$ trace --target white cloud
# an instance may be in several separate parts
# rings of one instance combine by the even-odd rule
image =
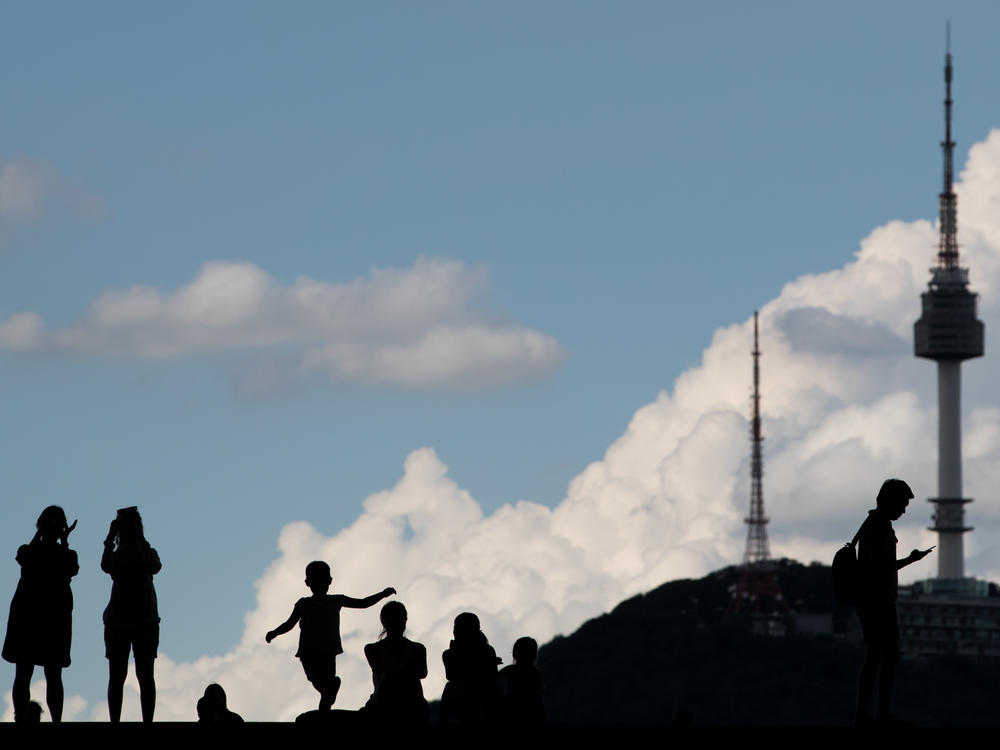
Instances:
[[[421,257],[408,269],[374,269],[368,277],[337,284],[301,277],[291,285],[281,285],[252,263],[207,262],[193,281],[170,293],[142,285],[100,294],[79,321],[64,328],[46,329],[37,313],[20,313],[0,322],[0,346],[156,359],[233,350],[274,350],[282,357],[288,346],[301,348],[299,371],[319,370],[333,379],[407,387],[485,387],[549,374],[565,360],[565,351],[552,336],[524,326],[485,319],[470,308],[486,291],[485,273],[456,261]]]
[[[190,716],[197,691],[214,678],[225,684],[233,707],[255,718],[286,719],[317,701],[293,659],[294,634],[267,648],[262,634],[281,621],[302,591],[302,570],[312,558],[333,563],[336,588],[359,596],[394,584],[409,609],[411,636],[427,644],[432,664],[425,692],[436,696],[444,680],[438,655],[447,644],[452,617],[466,608],[478,612],[497,651],[507,658],[513,639],[527,632],[542,640],[573,628],[628,596],[673,578],[699,575],[741,558],[748,493],[747,408],[750,320],[717,331],[699,366],[678,377],[673,389],[637,411],[625,433],[571,482],[566,497],[554,508],[518,501],[485,517],[477,503],[451,480],[433,450],[420,449],[407,459],[403,477],[394,488],[368,497],[355,524],[328,539],[304,521],[287,525],[280,535],[280,554],[258,582],[258,606],[247,615],[243,641],[231,653],[188,664],[160,663],[158,670],[176,689],[162,689],[166,718]],[[766,435],[766,498],[774,552],[805,560],[829,560],[838,546],[852,536],[885,476],[905,476],[920,498],[935,495],[936,425],[932,363],[914,360],[908,347],[935,240],[932,224],[889,222],[863,241],[855,259],[840,270],[798,278],[762,309],[763,400]],[[988,331],[1000,328],[1000,307],[986,292],[1000,287],[1000,133],[973,147],[960,189],[964,247]],[[1000,553],[981,540],[1000,530],[1000,509],[988,500],[1000,477],[1000,405],[973,401],[965,424],[966,493],[981,500],[970,507],[969,571],[980,576],[1000,578]],[[376,612],[345,613],[342,705],[355,708],[367,697],[370,677],[360,656],[363,643],[378,634]],[[926,527],[931,507],[918,499],[898,527],[902,549],[934,542]],[[337,367],[372,368],[371,360],[319,349],[316,364],[328,355]],[[934,575],[932,560],[908,570],[913,578]],[[432,346],[446,360],[450,344],[446,339]]]
[[[304,359],[304,368],[325,370],[333,376],[368,382],[415,387],[425,387],[443,384],[462,384],[478,386],[499,385],[506,381],[525,379],[545,374],[564,359],[565,354],[557,341],[547,334],[521,327],[472,324],[467,326],[439,327],[427,331],[417,340],[375,348],[357,343],[332,345],[309,351]]]
[[[161,657],[157,665],[160,719],[190,719],[205,683],[218,680],[228,689],[231,706],[249,718],[283,720],[314,706],[317,698],[294,660],[294,633],[265,646],[262,635],[284,619],[303,590],[303,567],[314,558],[332,562],[336,590],[360,596],[393,584],[410,612],[410,635],[428,646],[430,672],[424,692],[436,697],[444,681],[440,660],[455,613],[476,610],[497,652],[506,659],[515,638],[528,633],[541,640],[574,630],[583,620],[668,579],[701,575],[742,557],[749,492],[746,406],[750,373],[750,318],[716,332],[699,365],[680,376],[672,389],[637,411],[624,434],[571,482],[566,496],[554,509],[524,501],[506,505],[487,517],[469,494],[454,483],[433,450],[413,451],[396,486],[366,498],[363,512],[351,526],[328,538],[303,521],[287,524],[279,537],[279,555],[257,582],[257,606],[246,615],[242,641],[229,653],[182,664]],[[884,477],[902,476],[918,495],[897,528],[901,550],[935,543],[927,528],[931,509],[921,498],[936,494],[936,412],[933,365],[900,350],[890,357],[872,342],[908,341],[926,279],[934,228],[928,222],[891,222],[866,237],[856,258],[842,269],[795,280],[761,310],[764,425],[767,436],[765,490],[773,552],[805,561],[828,560],[854,534]],[[981,577],[1000,580],[1000,552],[989,542],[1000,529],[1000,506],[990,496],[1000,477],[1000,409],[991,390],[971,390],[964,430],[966,493],[979,500],[969,508],[968,572]],[[973,148],[960,188],[965,249],[988,332],[1000,330],[1000,304],[985,294],[1000,285],[1000,130]],[[378,635],[377,611],[345,612],[342,625],[346,653],[337,661],[343,684],[339,706],[358,707],[369,693],[370,675],[361,657],[362,645]],[[911,579],[934,575],[933,558],[905,570]],[[809,343],[810,324],[825,341]],[[133,695],[128,710],[139,712]]]

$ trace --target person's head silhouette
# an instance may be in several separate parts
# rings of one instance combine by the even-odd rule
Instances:
[[[34,724],[40,723],[43,710],[40,704],[35,701],[30,701],[25,708],[15,714],[15,722]]]
[[[400,601],[391,601],[382,607],[380,614],[380,620],[383,627],[381,637],[401,637],[405,631],[407,620],[407,612],[405,607]]]
[[[525,636],[517,639],[513,645],[512,654],[515,664],[534,665],[537,659],[538,649],[537,642],[533,638]]]
[[[876,507],[887,515],[891,520],[898,520],[906,510],[909,500],[915,496],[907,483],[900,479],[892,478],[886,480],[881,487],[876,499]]]
[[[136,506],[132,506],[127,508],[119,509],[116,516],[115,525],[119,548],[132,549],[145,542],[144,531],[141,517]]]
[[[329,565],[323,561],[313,561],[306,566],[306,574],[305,583],[314,594],[318,596],[326,595],[332,583],[332,577]]]
[[[464,612],[455,617],[453,630],[455,641],[466,641],[474,639],[481,632],[479,619],[474,613],[468,612]]]
[[[60,538],[66,533],[68,528],[67,519],[64,511],[60,506],[52,505],[45,508],[39,516],[36,523],[36,528],[42,538],[53,540]]]

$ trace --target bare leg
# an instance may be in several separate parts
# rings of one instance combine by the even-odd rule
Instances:
[[[31,700],[30,693],[30,683],[34,668],[34,664],[18,662],[15,668],[15,677],[12,689],[12,700],[15,716],[26,709]]]
[[[136,658],[135,663],[136,674],[140,690],[140,702],[143,722],[152,722],[156,703],[156,689],[154,677],[154,658],[140,659]]]
[[[52,722],[57,723],[61,722],[64,699],[64,690],[61,675],[62,667],[45,667],[44,671],[46,682],[46,699]]]
[[[111,723],[118,723],[120,720],[123,696],[123,689],[128,670],[127,655],[125,660],[109,659],[108,705]]]
[[[341,681],[338,676],[334,675],[321,687],[321,696],[319,709],[324,711],[331,710],[334,703],[340,687]]]

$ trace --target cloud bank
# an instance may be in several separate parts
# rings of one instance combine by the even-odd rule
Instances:
[[[439,654],[447,646],[452,618],[463,609],[477,611],[497,652],[508,660],[514,639],[528,633],[541,640],[567,632],[626,597],[679,577],[700,575],[741,559],[749,497],[747,427],[752,317],[717,331],[701,362],[634,415],[625,433],[570,483],[565,498],[554,507],[518,501],[485,516],[477,502],[448,476],[447,468],[429,447],[412,452],[395,487],[369,496],[354,524],[329,538],[304,521],[290,523],[280,532],[277,557],[257,582],[257,606],[246,615],[243,638],[229,653],[180,664],[161,657],[157,665],[158,718],[190,719],[204,684],[218,680],[228,689],[232,708],[253,719],[286,720],[314,706],[317,699],[294,658],[295,637],[292,633],[266,647],[263,634],[285,618],[299,595],[306,562],[321,558],[333,563],[336,590],[362,596],[392,584],[409,610],[409,636],[428,645],[430,673],[424,692],[437,697],[444,681]],[[934,543],[927,526],[932,508],[919,498],[936,495],[936,396],[932,363],[914,360],[908,344],[936,242],[932,224],[891,222],[874,230],[844,268],[795,280],[760,310],[766,470],[765,493],[774,555],[829,562],[837,547],[852,536],[885,476],[905,476],[919,497],[896,527],[902,549]],[[1000,284],[1000,130],[973,148],[959,188],[964,260],[970,266],[988,336],[986,360],[967,364],[964,450],[966,494],[979,500],[968,509],[975,532],[967,537],[966,569],[979,577],[1000,580],[1000,553],[987,542],[1000,530],[1000,506],[989,494],[1000,482],[1000,412],[986,374],[1000,320],[996,291]],[[378,637],[376,610],[345,612],[342,625],[346,653],[337,661],[343,684],[339,706],[361,706],[370,691],[370,674],[361,656],[363,644]],[[934,576],[934,557],[906,570],[914,578]],[[100,704],[84,709],[98,719],[107,715]],[[131,695],[125,709],[138,715],[138,699]]]
[[[210,261],[204,265],[193,281],[167,294],[151,286],[138,285],[101,294],[78,321],[64,328],[48,329],[37,312],[19,312],[0,322],[0,346],[21,351],[37,350],[109,356],[160,359],[239,350],[258,350],[284,357],[288,347],[299,349],[298,373],[319,372],[333,380],[412,388],[455,387],[487,387],[548,375],[564,361],[567,353],[553,336],[517,324],[491,319],[473,310],[487,292],[485,272],[454,261],[437,258],[420,258],[408,269],[373,269],[369,276],[344,283],[329,283],[302,276],[291,285],[282,285],[252,263]]]

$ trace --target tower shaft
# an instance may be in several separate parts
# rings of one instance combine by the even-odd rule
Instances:
[[[964,553],[963,534],[970,529],[964,526],[964,506],[969,500],[962,498],[961,441],[961,386],[959,361],[938,361],[938,400],[939,416],[938,443],[938,498],[933,500],[936,506],[933,530],[938,531],[938,577],[944,579],[964,578]]]

